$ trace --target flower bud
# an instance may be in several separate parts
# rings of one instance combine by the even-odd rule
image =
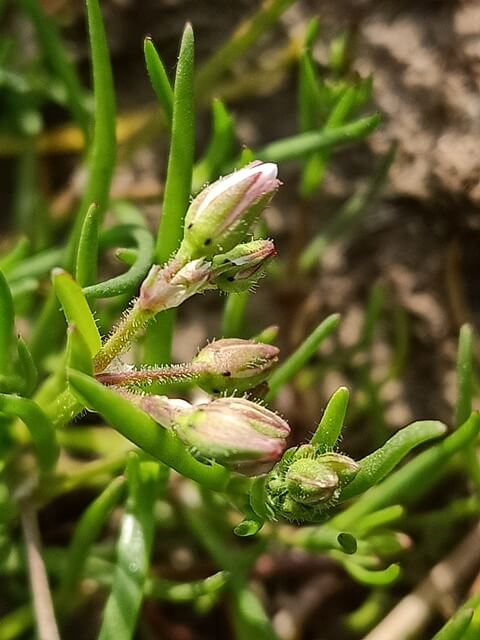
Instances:
[[[354,478],[360,467],[355,461],[344,455],[336,453],[320,453],[314,445],[307,444],[287,451],[281,460],[268,475],[266,485],[268,503],[273,512],[284,517],[288,520],[300,522],[318,522],[322,520],[326,510],[336,504],[340,496],[342,488]]]
[[[315,459],[304,458],[294,462],[287,471],[286,478],[289,495],[297,502],[304,504],[314,504],[330,500],[338,486],[339,482],[337,474],[326,465]]]
[[[167,428],[171,427],[178,416],[182,413],[192,409],[192,405],[188,402],[182,399],[170,398],[166,396],[154,395],[148,395],[136,393],[117,387],[115,392],[126,399],[132,404],[140,408],[162,426]]]
[[[141,286],[139,298],[137,302],[138,307],[143,311],[156,313],[162,310],[177,307],[190,297],[206,288],[211,274],[211,264],[200,258],[189,262],[175,271],[176,262],[166,266],[153,265]]]
[[[289,426],[281,417],[264,407],[243,398],[221,398],[208,403],[195,406],[192,410],[181,413],[174,422],[173,429],[181,440],[189,447],[193,454],[204,460],[214,460],[224,465],[245,472],[258,472],[258,464],[270,463],[278,459],[284,450],[290,430]]]
[[[201,257],[212,257],[220,252],[226,252],[242,241],[262,211],[267,206],[280,184],[277,178],[277,168],[276,164],[257,161],[215,182],[202,191],[192,202],[186,214],[184,236],[179,255],[188,255],[189,259]]]
[[[266,377],[271,366],[277,361],[279,350],[276,346],[259,343],[252,340],[245,340],[233,338],[216,340],[203,348],[193,360],[192,364],[202,372],[198,382],[199,386],[211,393],[232,392],[236,391],[241,393],[261,383]]]
[[[276,250],[273,242],[269,240],[258,240],[241,244],[225,254],[216,255],[212,260],[213,273],[212,278],[212,284],[215,284],[217,288],[227,292],[238,292],[249,290],[263,274],[263,270],[269,260],[276,255]]]

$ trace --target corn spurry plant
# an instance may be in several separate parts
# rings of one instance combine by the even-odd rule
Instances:
[[[115,162],[115,103],[112,76],[99,1],[86,0],[93,75],[93,111],[57,32],[35,0],[23,0],[20,6],[33,24],[51,72],[64,91],[63,101],[84,135],[87,182],[64,246],[37,247],[22,236],[0,260],[0,567],[9,607],[0,623],[0,640],[28,637],[34,624],[41,640],[60,638],[94,593],[103,592],[107,597],[96,635],[104,640],[133,638],[145,624],[141,614],[144,600],[193,604],[198,613],[207,613],[222,597],[229,601],[233,633],[238,639],[279,637],[249,577],[265,549],[289,548],[327,555],[358,583],[371,590],[372,601],[382,610],[378,593],[401,578],[398,560],[409,547],[409,537],[396,529],[406,510],[462,464],[476,488],[480,477],[477,447],[480,419],[473,410],[473,331],[464,325],[459,336],[456,421],[451,429],[437,420],[420,420],[394,432],[364,457],[354,458],[341,443],[351,397],[343,385],[331,395],[310,438],[298,439],[294,424],[276,411],[275,400],[288,384],[298,384],[341,322],[337,313],[323,319],[286,358],[274,344],[278,330],[271,326],[247,339],[245,317],[248,298],[264,273],[278,278],[283,266],[275,271],[276,246],[268,236],[262,214],[280,188],[283,161],[301,161],[300,198],[307,203],[320,185],[336,146],[361,140],[379,124],[378,115],[357,116],[372,91],[371,79],[348,80],[348,40],[342,37],[331,45],[329,77],[321,77],[312,51],[320,29],[316,20],[308,25],[298,63],[299,134],[238,154],[234,119],[223,102],[214,99],[212,136],[204,154],[195,162],[195,92],[207,91],[283,13],[292,0],[269,1],[195,74],[193,27],[185,26],[173,85],[152,39],[144,40],[146,67],[169,134],[170,148],[160,221],[152,231],[139,209],[109,197]],[[199,294],[216,291],[228,295],[219,336],[200,348],[189,362],[170,364],[177,309]],[[217,572],[192,581],[172,580],[153,569],[162,539],[171,540],[171,531],[196,542],[211,556]],[[330,242],[346,232],[378,192],[393,156],[388,154],[364,192],[347,201],[329,227],[299,254],[296,274],[311,271]],[[63,547],[42,544],[37,512],[86,489],[90,498]],[[381,313],[382,291],[374,290],[357,345],[337,356],[337,369],[370,349]],[[434,638],[465,638],[478,623],[477,599],[463,606]],[[98,259],[111,248],[127,267],[125,273],[99,281]],[[477,495],[429,518],[442,522],[480,511]],[[370,402],[366,415],[378,416],[378,394],[366,364],[356,372]],[[360,609],[344,623],[365,632],[376,623]],[[402,333],[398,333],[397,360],[389,376],[402,369]],[[438,441],[396,469],[415,448],[433,440]],[[23,118],[20,130],[31,137],[36,129]],[[51,280],[38,296],[36,287],[48,272]],[[11,79],[9,91],[19,90],[20,79]],[[253,538],[250,544],[240,545],[237,538]],[[362,408],[354,397],[353,410],[361,414]],[[23,543],[15,533],[20,521]],[[101,538],[108,522],[112,533]],[[32,596],[24,588],[27,574]]]

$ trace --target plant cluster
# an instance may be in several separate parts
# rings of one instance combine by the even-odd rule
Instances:
[[[64,246],[41,246],[22,237],[0,260],[0,571],[10,609],[0,626],[0,640],[28,636],[33,623],[41,640],[54,640],[62,627],[91,597],[86,581],[95,592],[108,593],[97,638],[134,638],[144,599],[193,603],[199,613],[210,611],[224,594],[230,603],[235,637],[241,639],[278,637],[259,596],[249,585],[250,570],[265,548],[295,548],[329,555],[356,581],[370,589],[368,605],[401,576],[397,557],[406,549],[396,525],[406,517],[404,503],[417,501],[462,459],[477,487],[480,475],[476,449],[480,418],[472,409],[472,332],[468,326],[462,330],[459,352],[456,430],[436,420],[417,421],[399,430],[368,455],[355,461],[341,447],[350,394],[343,385],[333,393],[310,440],[289,447],[294,425],[275,411],[275,399],[283,387],[303,374],[324,341],[334,334],[340,323],[339,315],[327,316],[286,359],[274,344],[277,329],[269,326],[253,338],[244,336],[245,306],[261,275],[281,279],[285,265],[275,266],[276,249],[261,214],[281,187],[277,169],[288,159],[301,162],[299,198],[307,202],[318,189],[336,146],[364,139],[379,123],[378,115],[358,116],[371,95],[371,80],[348,75],[348,38],[339,38],[331,47],[328,79],[320,78],[313,54],[319,23],[309,23],[298,58],[300,130],[298,135],[271,143],[262,149],[237,152],[233,118],[221,100],[212,101],[213,129],[205,155],[194,163],[194,95],[209,94],[218,79],[278,18],[291,2],[270,1],[194,76],[194,33],[188,24],[184,30],[173,87],[151,38],[145,40],[145,63],[171,140],[160,222],[153,232],[134,205],[109,199],[116,144],[113,82],[99,1],[86,0],[93,70],[93,111],[55,28],[42,13],[36,0],[22,0],[21,6],[32,21],[63,102],[85,137],[87,182]],[[171,365],[171,348],[178,307],[207,290],[227,294],[221,333],[188,362]],[[157,536],[185,530],[208,551],[219,571],[189,583],[171,581],[151,571]],[[365,190],[349,199],[327,227],[303,249],[294,268],[305,277],[315,268],[328,245],[351,228],[379,190],[393,155],[389,152]],[[32,101],[27,77],[5,72],[2,88],[14,105],[0,124],[21,137],[9,141],[30,159],[35,153],[34,138],[40,131],[39,113],[45,89]],[[37,516],[45,506],[84,487],[97,495],[81,513],[67,546],[42,551]],[[474,601],[457,612],[435,639],[475,638]],[[368,353],[378,318],[378,291],[373,292],[359,341],[346,358]],[[128,269],[122,274],[99,282],[97,271],[100,256],[112,246]],[[101,534],[113,511],[123,504],[117,540],[102,542]],[[364,612],[350,619],[350,633],[366,631],[372,623],[359,621]],[[437,438],[434,444],[394,471],[414,448]],[[28,319],[26,338],[18,336],[20,320]],[[29,605],[23,577],[29,575],[32,599]],[[103,424],[93,426],[78,419],[86,414]],[[23,546],[16,538],[17,521],[22,522]],[[51,287],[43,282],[51,272]],[[192,389],[202,389],[201,401]]]

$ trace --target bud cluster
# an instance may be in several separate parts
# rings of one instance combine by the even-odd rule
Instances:
[[[248,290],[262,274],[265,264],[276,254],[273,242],[269,240],[244,241],[262,211],[272,198],[280,183],[277,178],[277,166],[272,163],[256,162],[217,181],[202,191],[192,202],[186,215],[183,241],[176,255],[167,266],[154,265],[142,285],[137,305],[143,313],[154,313],[178,306],[191,296],[209,289],[218,289],[228,292],[237,292]]]
[[[349,457],[338,453],[321,453],[315,445],[307,444],[296,448],[290,448],[268,475],[265,485],[266,497],[270,512],[294,522],[318,522],[322,520],[325,512],[336,504],[345,485],[352,481],[359,469],[359,465]]]
[[[189,259],[201,257],[212,258],[219,253],[227,252],[243,241],[263,210],[269,203],[280,184],[277,175],[277,164],[257,161],[215,182],[202,191],[192,202],[185,217],[184,237],[179,252],[180,256],[187,255]]]

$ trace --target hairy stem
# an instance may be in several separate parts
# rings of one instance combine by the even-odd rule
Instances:
[[[132,339],[137,333],[154,315],[150,312],[142,311],[136,304],[124,317],[97,354],[94,361],[94,368],[97,373],[103,372],[116,356],[123,352],[129,345]]]
[[[160,367],[146,367],[142,369],[121,372],[103,373],[96,375],[96,379],[103,384],[107,385],[124,386],[132,384],[142,384],[153,382],[174,382],[193,379],[198,377],[204,372],[204,368],[198,365],[191,363],[183,363],[174,365],[168,365]]]

